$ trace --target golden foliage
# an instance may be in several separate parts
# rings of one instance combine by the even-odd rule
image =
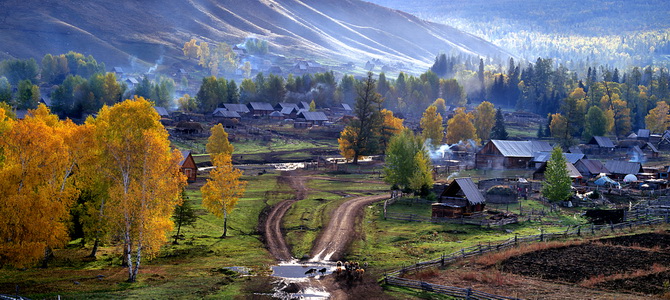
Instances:
[[[211,134],[206,145],[206,150],[210,155],[221,154],[226,154],[231,155],[234,150],[234,146],[229,142],[227,133],[221,124],[217,124],[211,128]]]
[[[232,211],[240,198],[244,194],[245,190],[246,182],[239,179],[242,175],[242,171],[233,167],[230,154],[224,153],[212,154],[212,162],[215,167],[210,173],[210,177],[205,185],[201,189],[203,200],[202,205],[209,211],[219,218],[224,217],[224,232],[222,236],[225,237],[227,229],[226,224],[228,216]]]
[[[59,247],[67,242],[67,227],[65,223],[69,217],[69,209],[77,195],[77,191],[71,186],[69,176],[72,172],[73,164],[73,156],[66,141],[66,137],[75,125],[70,122],[60,122],[43,104],[38,109],[30,111],[25,120],[13,121],[6,118],[3,110],[0,109],[0,180],[0,193],[4,199],[0,203],[0,265],[5,263],[18,267],[30,266],[42,258],[47,247]]]
[[[109,180],[109,195],[107,211],[110,223],[122,238],[128,254],[129,270],[129,281],[134,281],[143,255],[150,257],[158,252],[167,239],[166,233],[172,230],[171,212],[181,200],[181,192],[187,179],[180,171],[181,154],[176,150],[170,150],[167,132],[159,122],[160,118],[153,108],[152,103],[140,97],[136,97],[110,107],[104,106],[95,120],[90,120],[95,127],[94,136],[100,157],[99,162],[101,170]]]
[[[465,108],[461,107],[456,109],[454,117],[448,120],[447,125],[447,133],[446,138],[448,144],[454,144],[463,141],[473,140],[477,143],[481,142],[480,141],[476,134],[476,129],[473,123],[474,116],[470,113],[465,113]]]
[[[350,126],[346,126],[341,133],[338,139],[338,143],[340,152],[340,154],[348,160],[352,160],[354,158],[355,152],[352,145],[356,144],[357,137],[357,133],[355,132],[354,128]]]
[[[670,122],[669,111],[670,113],[670,106],[664,101],[659,101],[654,109],[651,109],[645,119],[646,128],[650,130],[653,133],[661,133],[668,129]]]
[[[439,146],[442,144],[444,136],[444,128],[442,124],[443,120],[442,116],[437,112],[437,108],[435,105],[431,105],[424,111],[420,124],[422,131],[422,136],[425,140],[429,140],[433,146]]]
[[[481,141],[489,140],[491,131],[495,123],[495,118],[496,112],[493,104],[487,101],[483,101],[481,104],[476,107],[474,114],[474,127],[475,125],[477,135]]]

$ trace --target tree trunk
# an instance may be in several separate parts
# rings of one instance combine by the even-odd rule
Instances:
[[[227,235],[227,216],[224,215],[224,230],[222,235],[221,238],[225,238]]]
[[[178,230],[176,234],[175,239],[173,243],[175,245],[179,244],[178,243],[178,241],[180,233],[180,229],[182,224],[181,223],[181,217],[180,215],[180,220],[178,222]]]
[[[125,252],[126,252],[125,258],[126,256],[127,258],[127,263],[126,265],[128,268],[129,277],[128,282],[135,282],[136,277],[134,275],[133,270],[132,253],[132,249],[130,243],[127,243]]]
[[[358,164],[358,162],[359,152],[357,151],[354,152],[354,157],[352,163],[354,164]]]
[[[96,258],[97,252],[99,245],[99,240],[97,237],[94,242],[94,244],[91,253],[88,257]]]
[[[129,259],[128,245],[126,244],[124,244],[123,251],[122,259],[122,263],[121,266],[124,267],[128,267],[129,263]]]

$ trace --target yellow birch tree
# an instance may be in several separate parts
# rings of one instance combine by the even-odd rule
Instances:
[[[437,112],[437,107],[434,105],[430,105],[425,111],[420,122],[420,126],[422,130],[422,137],[426,140],[430,140],[431,144],[436,147],[442,145],[442,141],[444,137],[444,128],[442,124],[443,120],[442,116]]]
[[[454,144],[463,141],[473,140],[477,143],[480,142],[476,134],[476,130],[473,124],[474,115],[473,117],[471,113],[465,113],[465,108],[461,107],[456,109],[454,117],[448,120],[447,125],[447,130],[446,139],[448,144]]]
[[[665,101],[659,101],[654,109],[651,109],[645,119],[646,128],[650,130],[653,133],[661,133],[668,129],[670,122],[669,111],[670,113],[670,108]]]
[[[48,255],[52,248],[64,245],[67,241],[67,229],[66,222],[69,218],[69,209],[78,192],[72,187],[70,176],[73,169],[73,157],[63,137],[75,125],[70,122],[60,122],[43,104],[35,110],[31,110],[23,121],[12,121],[7,118],[3,109],[0,109],[0,194],[3,198],[0,202],[0,264],[8,264],[18,267],[29,266]]]
[[[160,118],[153,108],[151,103],[140,96],[109,107],[103,107],[95,120],[89,120],[95,127],[95,140],[100,152],[99,164],[109,182],[107,215],[110,223],[116,229],[124,244],[124,251],[128,264],[129,282],[135,282],[143,256],[150,258],[158,252],[160,248],[167,240],[167,233],[171,231],[173,226],[171,215],[173,209],[181,200],[181,192],[187,179],[180,171],[179,163],[182,157],[179,151],[170,149],[167,131],[159,122]]]
[[[495,118],[496,112],[493,104],[487,101],[483,101],[481,104],[476,107],[474,114],[474,127],[475,125],[477,135],[481,141],[485,141],[489,140],[491,131],[495,123]]]
[[[203,206],[216,216],[224,220],[222,239],[227,236],[227,222],[229,215],[232,211],[240,198],[244,194],[246,182],[239,179],[242,175],[242,171],[233,167],[230,154],[221,153],[219,154],[211,154],[212,162],[215,167],[210,173],[209,178],[206,183],[201,189],[203,200]]]

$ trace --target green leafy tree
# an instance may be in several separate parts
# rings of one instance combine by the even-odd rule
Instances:
[[[597,106],[593,106],[589,108],[586,117],[586,122],[585,126],[584,137],[586,140],[590,140],[594,136],[604,136],[607,132],[607,118],[604,112]]]
[[[24,81],[26,80],[32,83],[36,83],[39,72],[39,67],[36,61],[32,58],[27,60],[15,59],[5,60],[0,63],[0,74],[4,75],[9,81],[14,86],[18,85],[20,81]]]
[[[16,105],[18,109],[30,109],[37,108],[40,98],[40,92],[38,87],[30,82],[30,80],[24,80],[19,82],[17,94],[17,105]]]
[[[568,200],[571,195],[571,180],[566,166],[567,162],[566,158],[564,156],[560,147],[555,147],[552,151],[550,159],[547,163],[547,167],[545,173],[545,180],[543,181],[542,194],[545,197],[551,202],[559,202]]]
[[[0,77],[0,102],[4,102],[8,104],[12,101],[12,89],[11,85],[7,79],[6,77]]]
[[[419,190],[425,185],[432,185],[431,165],[428,154],[423,144],[423,141],[420,136],[415,136],[411,130],[406,129],[401,132],[392,138],[386,151],[386,161],[384,170],[385,176],[385,180],[388,184],[400,186],[404,188],[411,188],[415,190]]]
[[[498,108],[496,112],[495,119],[495,123],[491,131],[491,135],[490,137],[493,141],[493,139],[498,140],[504,140],[508,139],[508,133],[505,126],[503,113],[502,112],[501,108]],[[539,128],[542,129],[542,127]]]
[[[381,105],[383,101],[380,95],[376,92],[375,81],[372,77],[372,73],[369,71],[367,80],[357,87],[357,97],[354,110],[355,119],[342,131],[339,139],[338,139],[340,151],[345,157],[352,159],[354,164],[357,164],[359,157],[378,153],[380,141],[379,137],[382,120],[381,111]]]
[[[182,199],[184,199],[182,205],[176,205],[173,214],[172,218],[175,223],[177,227],[177,232],[173,244],[177,244],[180,237],[181,227],[186,226],[192,225],[198,220],[198,216],[194,207],[191,200],[182,193]]]

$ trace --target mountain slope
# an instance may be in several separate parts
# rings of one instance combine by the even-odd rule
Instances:
[[[184,42],[192,38],[213,42],[223,41],[232,44],[241,42],[246,37],[253,36],[269,40],[271,51],[291,57],[305,57],[338,62],[363,61],[373,58],[401,62],[419,68],[427,67],[439,52],[453,53],[465,53],[483,56],[507,56],[502,50],[483,40],[445,25],[427,22],[405,13],[357,0],[307,0],[303,1],[291,0],[177,0],[171,1],[141,0],[109,1],[7,0],[0,2],[0,58],[15,57],[40,57],[47,53],[62,53],[72,50],[92,55],[110,65],[127,65],[131,56],[151,64],[160,57],[175,58],[179,56]]]

